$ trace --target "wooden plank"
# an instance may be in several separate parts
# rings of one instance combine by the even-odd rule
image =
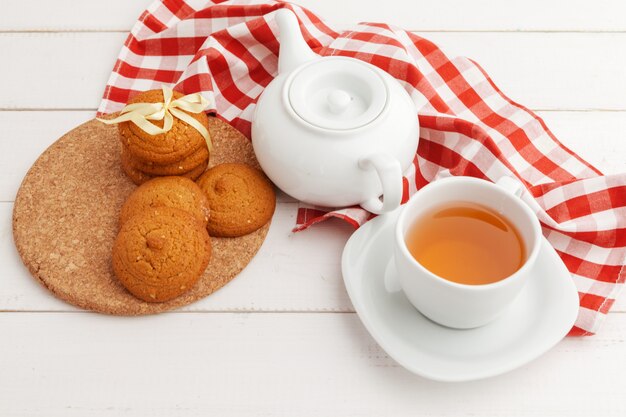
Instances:
[[[0,414],[4,416],[91,417],[107,415],[126,416],[307,416],[423,416],[470,415],[483,416],[620,417],[626,414],[625,389],[622,373],[626,367],[626,314],[615,314],[610,316],[601,334],[591,338],[565,340],[540,359],[513,372],[487,380],[455,384],[435,383],[410,374],[388,357],[370,337],[354,314],[172,314],[132,319],[86,314],[3,313],[0,318],[3,342],[0,346]]]
[[[143,11],[153,0],[109,0],[105,2],[94,0],[57,0],[53,2],[45,2],[34,0],[22,0],[13,4],[9,7],[5,7],[0,15],[0,31],[129,31],[132,26]]]
[[[0,124],[3,128],[0,134],[0,155],[4,155],[0,162],[0,201],[13,201],[21,180],[38,155],[65,132],[94,116],[94,111],[0,111]],[[539,113],[557,137],[567,146],[607,173],[615,173],[626,172],[626,159],[622,157],[626,152],[626,112],[555,112],[545,111]],[[282,201],[288,201],[285,196],[281,196]]]
[[[601,7],[591,2],[583,0],[572,0],[565,8],[561,3],[532,0],[512,4],[494,0],[476,0],[469,2],[460,2],[453,0],[441,0],[427,4],[422,2],[386,2],[383,8],[377,0],[345,0],[338,2],[311,0],[300,0],[296,2],[330,21],[343,25],[364,21],[386,22],[413,30],[446,31],[620,31],[626,30],[626,21],[622,18],[626,12],[623,1],[617,0],[603,1]],[[110,0],[106,2],[71,0],[57,0],[53,2],[43,2],[35,0],[22,0],[6,8],[0,16],[0,31],[73,31],[80,30],[127,31],[151,0]]]
[[[423,35],[439,44],[451,55],[464,54],[479,62],[502,90],[512,98],[531,108],[564,110],[597,109],[626,110],[626,79],[622,73],[626,63],[626,33],[553,33],[427,33]],[[102,92],[125,36],[123,33],[0,33],[0,47],[6,59],[0,79],[0,109],[94,109],[98,106]]]
[[[296,2],[327,19],[345,25],[355,22],[384,22],[411,30],[434,31],[623,31],[626,26],[626,22],[621,18],[626,12],[623,2],[616,0],[603,3],[602,8],[582,0],[574,0],[565,7],[557,2],[549,2],[535,0],[513,3],[490,0],[474,0],[470,1],[440,0],[432,2],[385,2],[383,7],[377,0],[344,0],[339,3],[315,0],[300,0]]]
[[[281,195],[281,202],[268,238],[257,257],[244,273],[225,288],[212,296],[187,308],[192,311],[351,311],[352,307],[343,287],[339,264],[342,248],[351,231],[350,227],[338,221],[318,225],[308,231],[294,235],[290,232],[295,222],[296,205],[288,203],[288,199]],[[24,175],[39,153],[64,132],[93,115],[90,111],[53,112],[0,112],[0,125],[4,126],[0,141],[0,154],[5,156],[0,161],[0,199],[6,203],[0,204],[0,277],[0,310],[47,310],[64,311],[71,308],[52,297],[33,280],[19,261],[12,242],[10,221],[14,196]],[[626,130],[626,112],[541,112],[540,114],[562,142],[608,173],[626,172],[626,140],[620,140]],[[614,306],[614,311],[626,311],[626,299],[623,295]]]
[[[95,117],[95,110],[71,110],[69,111],[0,111],[0,123],[3,127],[0,137],[0,155],[5,156],[0,162],[0,201],[13,202],[22,180],[33,163],[44,150],[64,134],[77,126]],[[279,201],[288,202],[296,201],[281,192],[278,196]]]
[[[340,266],[340,259],[343,247],[353,229],[347,223],[334,220],[318,226],[304,233],[293,234],[291,231],[295,224],[297,203],[279,203],[270,231],[262,247],[251,263],[236,279],[214,294],[182,309],[186,311],[341,311],[353,311],[342,281]],[[12,241],[11,223],[12,203],[0,203],[0,278],[0,311],[74,311],[74,308],[56,299],[33,278],[22,264]]]
[[[510,98],[532,109],[563,110],[599,109],[612,110],[626,110],[626,79],[622,74],[626,61],[626,48],[619,47],[626,39],[626,33],[615,34],[598,33],[425,33],[422,35],[439,45],[450,56],[466,56],[477,62],[489,75],[498,87]]]
[[[41,109],[86,109],[95,110],[98,106],[107,81],[126,35],[122,33],[0,33],[0,48],[5,58],[4,65],[0,73],[0,88],[3,92],[0,102],[0,109],[18,109],[22,108]]]

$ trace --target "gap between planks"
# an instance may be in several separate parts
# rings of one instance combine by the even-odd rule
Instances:
[[[315,310],[253,310],[236,309],[194,310],[176,310],[168,311],[156,314],[152,314],[135,316],[121,316],[109,315],[92,311],[84,310],[45,310],[23,309],[0,309],[0,314],[28,313],[63,314],[90,314],[115,317],[126,317],[131,318],[149,316],[156,316],[172,314],[231,314],[235,315],[240,314],[300,314],[304,315],[309,314],[356,314],[355,310],[329,310],[325,309]]]
[[[350,310],[197,310],[193,311],[185,310],[173,310],[156,314],[146,315],[149,316],[157,316],[175,314],[231,314],[235,315],[240,314],[297,314],[301,315],[314,314],[357,314],[356,311]],[[125,317],[132,318],[145,316],[118,316],[108,315],[96,312],[84,310],[31,310],[7,309],[5,310],[0,310],[0,314],[30,313],[41,314],[90,314],[117,317]],[[609,311],[609,314],[626,314],[626,311]]]
[[[444,29],[438,30],[413,28],[415,29],[403,29],[410,32],[431,33],[521,33],[544,34],[566,34],[570,33],[579,34],[583,33],[596,34],[625,34],[626,30],[566,30],[554,29],[556,30],[544,29],[541,30],[533,29],[460,29],[456,30],[452,29]],[[0,30],[0,34],[53,34],[76,33],[130,33],[130,30],[122,29],[32,29],[26,30]],[[342,25],[340,24],[337,26],[347,26],[347,24]]]
[[[93,112],[95,113],[98,109],[89,107],[79,108],[65,108],[61,107],[57,108],[43,107],[39,108],[35,107],[21,107],[17,108],[9,107],[0,107],[0,112]],[[605,112],[610,113],[617,113],[626,112],[626,108],[622,109],[608,108],[575,108],[571,109],[565,108],[561,108],[557,109],[553,108],[528,108],[533,112],[565,112],[588,113],[596,112],[601,113]]]

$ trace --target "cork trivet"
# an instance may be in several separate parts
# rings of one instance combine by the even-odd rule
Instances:
[[[209,295],[230,281],[248,264],[262,244],[269,229],[269,224],[254,233],[238,238],[212,238],[212,259],[206,271],[195,287],[180,297],[165,303],[146,303],[129,294],[114,276],[111,263],[111,250],[118,231],[118,216],[122,205],[135,186],[120,169],[120,150],[116,126],[108,126],[93,120],[70,131],[46,150],[29,170],[17,194],[13,216],[13,233],[16,246],[23,261],[34,277],[59,298],[84,309],[116,315],[140,315],[162,312],[186,305]],[[209,126],[214,145],[209,166],[230,162],[246,163],[258,167],[250,141],[226,123],[211,116]]]

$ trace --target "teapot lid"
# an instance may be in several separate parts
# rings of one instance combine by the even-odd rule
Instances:
[[[309,123],[320,128],[334,130],[347,130],[359,128],[371,122],[381,114],[387,102],[388,92],[386,84],[377,68],[357,59],[345,57],[327,57],[307,63],[293,74],[291,82],[287,85],[289,102],[294,111],[300,118]]]

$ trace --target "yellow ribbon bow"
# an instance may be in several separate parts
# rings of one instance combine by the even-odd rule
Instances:
[[[193,113],[198,114],[205,110],[210,104],[202,95],[198,93],[186,95],[176,100],[172,100],[173,92],[169,87],[162,86],[164,101],[163,103],[137,103],[126,105],[121,111],[119,116],[111,120],[101,119],[97,119],[106,124],[115,124],[123,122],[130,121],[147,133],[151,135],[157,135],[170,131],[173,125],[173,118],[175,117],[191,126],[199,132],[205,140],[209,151],[212,152],[212,145],[210,136],[206,127],[188,113]],[[163,127],[160,128],[149,120],[164,120]]]

